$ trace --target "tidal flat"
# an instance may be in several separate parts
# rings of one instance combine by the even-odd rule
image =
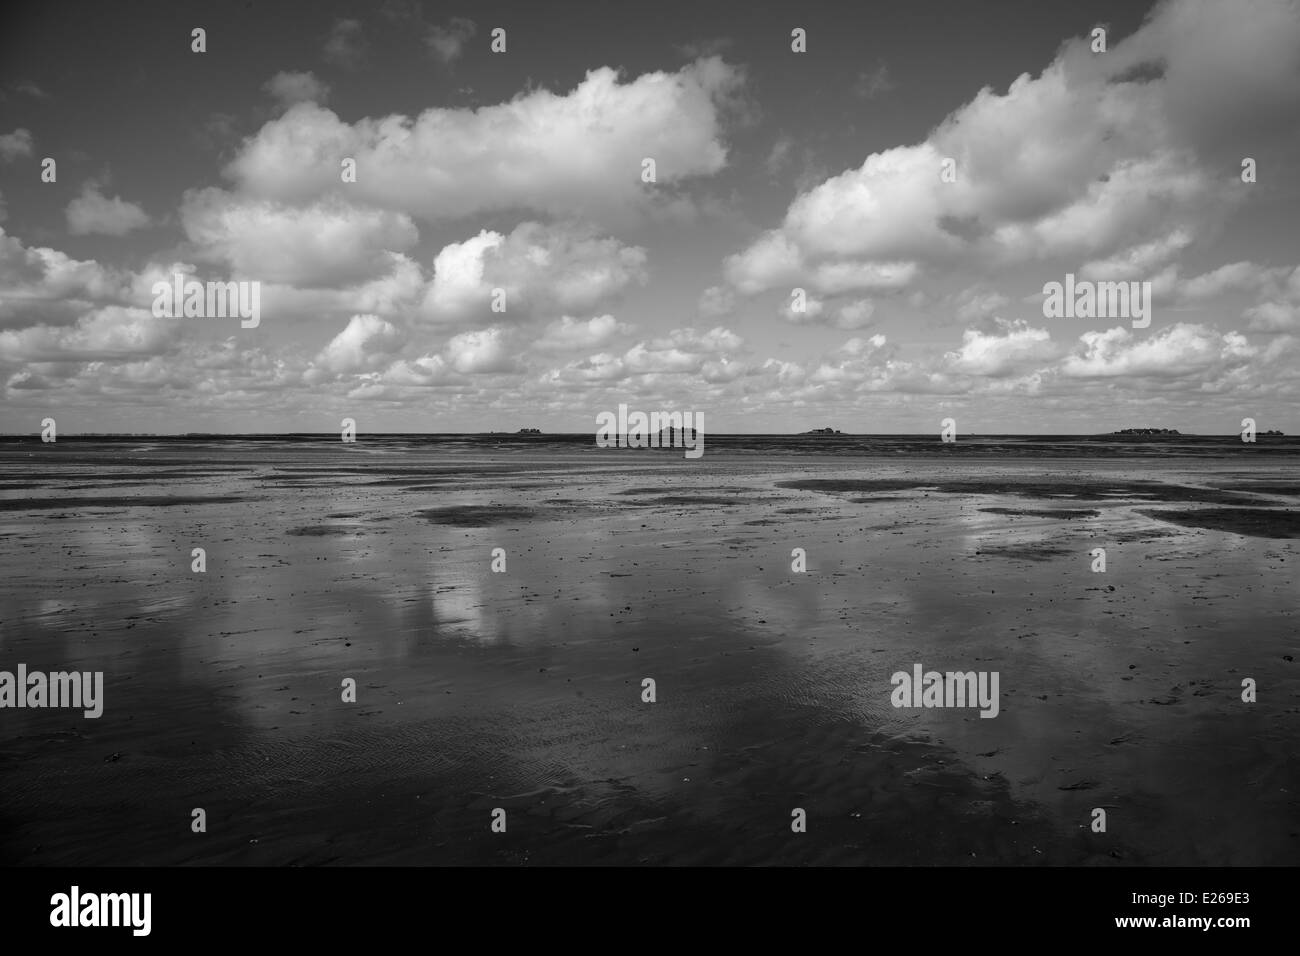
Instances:
[[[0,862],[30,865],[557,865],[1295,865],[1300,862],[1297,457],[1264,449],[1048,449],[1040,454],[998,443],[948,454],[910,446],[709,441],[706,455],[592,447],[586,442],[224,440],[0,443],[0,669],[103,671],[103,716],[91,721],[72,710],[0,708]],[[971,710],[892,707],[890,675],[919,663],[940,671],[998,671],[1001,700],[995,720]],[[807,811],[807,833],[790,831],[795,808]],[[495,808],[507,811],[506,833],[489,829]],[[1094,808],[1106,809],[1107,832],[1091,831]],[[193,809],[206,811],[206,833],[191,832]],[[1243,679],[1256,682],[1256,702],[1242,701]],[[342,701],[343,680],[355,680],[356,702]]]

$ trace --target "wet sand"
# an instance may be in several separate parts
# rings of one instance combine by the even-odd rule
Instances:
[[[217,442],[0,444],[0,534],[4,543],[0,668],[104,670],[105,715],[89,721],[74,711],[0,709],[0,861],[12,864],[885,864],[1294,865],[1300,861],[1300,673],[1297,669],[1297,461],[1283,456],[1047,457],[851,457],[833,448],[780,457],[710,446],[703,458],[590,447]],[[998,670],[1001,711],[893,709],[889,676],[918,662],[933,670]],[[207,549],[207,573],[191,573],[191,548]],[[1107,809],[1107,833],[1090,832],[1092,808]],[[791,572],[791,549],[807,550],[807,574]],[[208,833],[190,832],[194,807],[207,810]],[[1258,682],[1258,702],[1240,701],[1242,678]],[[807,810],[807,833],[790,832],[793,808]],[[495,807],[507,810],[507,833],[489,831]],[[493,548],[506,549],[507,572],[491,572]],[[357,703],[339,699],[346,677],[357,680]],[[644,677],[656,680],[657,703],[641,702]],[[1090,571],[1096,547],[1107,549],[1107,572]]]

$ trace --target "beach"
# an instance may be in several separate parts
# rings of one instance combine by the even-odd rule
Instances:
[[[1300,665],[1296,665],[1300,476],[1292,443],[1243,449],[1239,443],[968,444],[742,441],[713,439],[697,461],[670,450],[601,449],[583,441],[359,439],[355,445],[332,440],[19,440],[0,444],[0,535],[4,535],[0,667],[104,672],[103,716],[53,709],[0,710],[0,860],[23,865],[1295,865],[1300,862]],[[890,676],[918,665],[938,671],[995,671],[1001,676],[996,719],[969,708],[895,708]],[[806,572],[792,571],[793,549],[805,549]],[[806,811],[806,832],[791,831],[794,810]],[[505,810],[506,832],[492,831],[493,810]],[[1243,679],[1255,681],[1257,700],[1243,702]],[[203,548],[207,570],[193,571],[193,548]]]

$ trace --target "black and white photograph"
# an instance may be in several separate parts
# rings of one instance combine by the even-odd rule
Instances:
[[[911,2],[353,2],[16,0],[0,16],[0,860],[11,878],[55,886],[4,920],[94,941],[149,936],[170,882],[200,869],[218,893],[249,885],[294,892],[299,868],[340,870],[357,893],[401,868],[878,869],[877,882],[983,869],[991,886],[1032,868],[1040,892],[1103,869],[1122,891],[1067,901],[1114,938],[1250,940],[1248,875],[1300,865],[1300,5],[1296,0],[915,0]]]

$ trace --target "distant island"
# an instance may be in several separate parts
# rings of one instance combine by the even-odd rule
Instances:
[[[804,433],[808,435],[843,435],[841,431],[829,427],[814,429]]]
[[[1260,434],[1266,436],[1271,436],[1284,437],[1284,433],[1279,430],[1269,430],[1259,433]]]
[[[660,447],[675,447],[672,442],[698,442],[698,429],[687,427],[677,428],[670,426],[659,431]]]
[[[1110,433],[1116,435],[1157,435],[1176,436],[1181,435],[1179,431],[1175,429],[1149,428],[1129,428]]]
[[[538,435],[542,433],[539,428],[521,428],[516,434]]]

